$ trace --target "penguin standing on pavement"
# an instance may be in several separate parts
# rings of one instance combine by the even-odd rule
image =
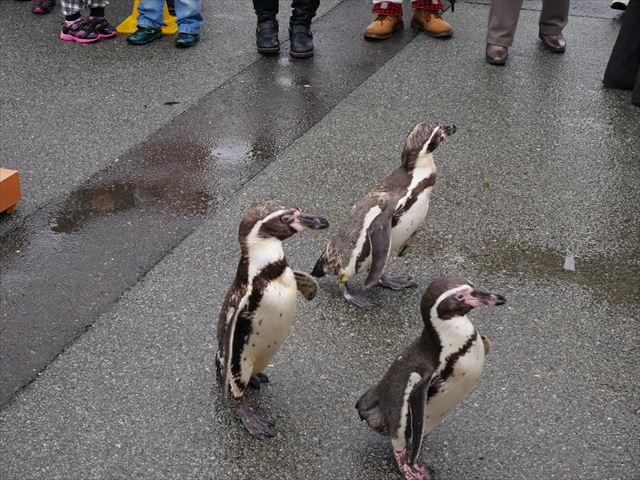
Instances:
[[[382,379],[362,396],[356,405],[361,420],[365,420],[371,428],[391,439],[397,464],[407,480],[423,480],[428,478],[428,469],[417,462],[423,438],[440,424],[446,414],[459,404],[476,384],[483,370],[485,357],[491,347],[488,339],[479,335],[467,315],[475,307],[505,304],[505,299],[500,295],[480,291],[467,281],[461,279],[441,278],[432,282],[422,298],[421,307],[424,329],[420,337],[397,356]]]
[[[365,294],[352,292],[347,282],[352,276],[362,271],[369,270],[364,284],[365,290],[379,283],[383,287],[398,290],[417,286],[408,275],[396,276],[385,275],[384,271],[391,251],[397,251],[401,257],[410,239],[425,220],[429,205],[430,194],[436,179],[436,168],[432,153],[444,139],[456,131],[456,126],[435,125],[419,122],[406,137],[401,158],[402,164],[387,177],[382,184],[362,198],[351,210],[349,217],[330,240],[324,252],[316,263],[312,275],[321,277],[327,274],[336,276],[345,298],[360,308],[367,309],[376,305]]]
[[[324,218],[303,214],[299,209],[286,206],[274,201],[266,201],[253,208],[246,214],[239,227],[239,239],[241,247],[241,256],[235,279],[227,294],[219,315],[217,334],[219,349],[216,358],[216,366],[219,377],[224,383],[225,395],[229,387],[234,397],[241,421],[252,436],[260,439],[274,436],[270,423],[258,417],[248,405],[244,396],[245,389],[250,385],[257,388],[268,379],[262,372],[277,352],[288,334],[296,313],[296,291],[300,291],[307,300],[311,300],[316,294],[318,286],[315,280],[304,272],[295,272],[289,267],[284,255],[282,241],[308,227],[312,229],[324,229],[330,225]]]

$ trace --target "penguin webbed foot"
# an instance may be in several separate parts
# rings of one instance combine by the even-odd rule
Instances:
[[[399,452],[393,452],[397,463],[400,470],[403,474],[406,480],[425,480],[429,479],[429,472],[428,468],[416,462],[412,465],[409,465],[408,460],[406,453],[404,449]]]
[[[360,308],[364,310],[368,310],[378,306],[374,301],[369,298],[366,294],[362,293],[356,293],[351,290],[347,283],[342,286],[343,294],[344,298],[351,303]]]
[[[379,283],[382,287],[394,290],[400,290],[410,288],[414,288],[418,286],[416,282],[408,275],[397,275],[399,276],[382,275],[379,281]]]
[[[269,383],[269,379],[266,375],[262,373],[259,373],[254,376],[251,377],[248,383],[248,386],[255,389],[259,390],[261,388],[261,384],[264,383]]]
[[[272,430],[273,424],[260,418],[251,408],[243,397],[243,398],[236,400],[236,408],[237,406],[239,416],[244,426],[251,436],[257,439],[271,438],[275,436]]]

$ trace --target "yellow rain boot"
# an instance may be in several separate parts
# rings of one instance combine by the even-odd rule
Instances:
[[[117,33],[126,34],[133,34],[137,29],[138,7],[140,0],[134,0],[132,14],[116,27]],[[164,35],[174,35],[179,30],[176,21],[176,17],[169,14],[167,5],[165,2],[164,7],[163,21],[166,25],[161,27]]]

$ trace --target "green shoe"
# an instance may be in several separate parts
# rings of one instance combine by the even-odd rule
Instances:
[[[157,39],[162,38],[163,34],[160,28],[154,28],[142,26],[138,26],[137,31],[130,35],[126,38],[127,42],[134,45],[142,45],[147,44]]]
[[[198,42],[199,38],[199,34],[194,34],[179,32],[175,42],[176,47],[182,48],[186,48],[194,46]]]

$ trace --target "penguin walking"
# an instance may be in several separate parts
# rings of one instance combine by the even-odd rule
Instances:
[[[330,225],[324,218],[303,214],[299,209],[285,206],[275,201],[267,201],[258,205],[246,214],[239,227],[239,239],[241,247],[241,257],[235,278],[227,294],[221,309],[217,326],[218,350],[216,357],[216,365],[219,378],[224,384],[225,398],[228,387],[232,392],[241,421],[251,435],[260,439],[273,436],[272,424],[258,417],[247,403],[243,395],[248,385],[259,388],[261,382],[269,382],[262,371],[276,354],[288,334],[296,312],[296,290],[300,291],[307,300],[311,300],[317,292],[318,286],[316,281],[306,273],[294,271],[289,267],[284,255],[282,241],[306,228],[323,229]]]
[[[426,218],[431,191],[435,183],[437,172],[432,153],[444,139],[457,131],[455,125],[450,126],[419,123],[411,131],[406,138],[401,158],[401,166],[393,171],[382,184],[369,193],[353,207],[347,220],[332,237],[312,272],[313,276],[335,275],[346,299],[362,309],[374,308],[375,304],[366,294],[352,292],[347,282],[352,276],[369,269],[363,286],[367,289],[379,283],[383,287],[398,290],[418,286],[408,275],[395,276],[385,275],[384,271],[391,251],[396,251],[400,257],[404,253],[409,241]]]
[[[421,310],[424,326],[422,334],[396,357],[383,378],[360,398],[356,405],[361,420],[365,420],[371,428],[391,439],[397,464],[407,480],[423,480],[428,478],[428,469],[417,462],[423,438],[440,424],[447,413],[457,406],[476,384],[483,370],[485,357],[490,348],[490,341],[478,333],[466,315],[474,308],[482,306],[503,305],[506,300],[501,295],[480,291],[466,280],[453,278],[440,278],[432,282],[422,297]]]

